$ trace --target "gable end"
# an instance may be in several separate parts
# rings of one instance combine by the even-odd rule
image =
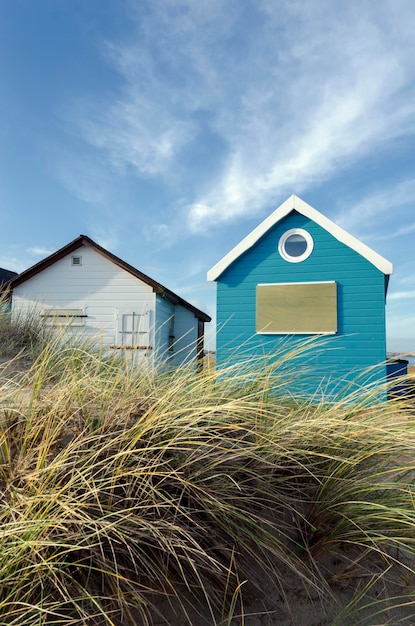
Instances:
[[[204,322],[212,321],[210,317],[173,292],[102,247],[85,235],[81,235],[68,244],[18,275],[11,280],[8,284],[11,290],[20,285],[63,258],[76,252],[83,246],[89,246],[116,265],[150,286],[154,292],[165,298],[173,304],[180,304],[192,312],[196,318]],[[71,258],[82,258],[79,253]],[[74,264],[79,266],[82,261]]]
[[[380,255],[364,244],[318,211],[296,196],[292,195],[279,207],[261,223],[227,254],[213,267],[207,272],[207,279],[210,281],[216,281],[226,269],[243,254],[255,245],[259,239],[275,225],[288,215],[295,211],[315,222],[323,228],[339,241],[347,246],[365,258],[388,277],[393,271],[393,265]],[[387,288],[387,279],[384,284]]]

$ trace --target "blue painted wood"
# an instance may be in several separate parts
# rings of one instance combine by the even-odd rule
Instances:
[[[174,305],[158,294],[156,294],[155,334],[156,358],[156,363],[165,363],[179,367],[193,361],[196,367],[198,327],[198,321],[193,313],[179,304]],[[173,336],[169,335],[173,329]],[[173,325],[171,323],[173,317]]]
[[[349,392],[351,381],[354,387],[375,382],[384,382],[386,375],[385,302],[385,275],[362,256],[339,241],[319,225],[301,214],[294,211],[273,227],[252,247],[232,263],[217,280],[217,362],[219,366],[262,355],[272,355],[278,352],[290,350],[307,340],[309,336],[257,335],[255,326],[256,284],[261,283],[336,281],[338,288],[338,334],[330,336],[314,336],[312,341],[313,347],[299,361],[308,366],[308,373],[297,388],[299,392],[312,393],[323,386],[326,394]],[[278,242],[283,233],[292,228],[303,228],[312,235],[314,242],[313,253],[301,263],[288,263],[278,253]],[[356,382],[356,376],[365,375]]]
[[[388,396],[390,397],[407,396],[409,391],[408,376],[408,361],[404,359],[391,359],[387,361],[387,378],[389,383]]]
[[[156,294],[155,328],[155,341],[156,361],[158,362],[169,361],[172,355],[169,351],[170,320],[174,315],[174,305],[158,294]]]

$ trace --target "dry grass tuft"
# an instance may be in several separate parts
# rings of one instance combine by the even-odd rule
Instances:
[[[364,563],[377,564],[376,583],[386,579],[393,568],[404,578],[398,600],[389,597],[387,587],[375,610],[381,614],[399,604],[415,614],[412,583],[414,577],[415,521],[413,481],[415,458],[415,415],[398,401],[374,406],[369,397],[356,397],[354,401],[313,405],[281,393],[290,383],[287,366],[260,362],[217,373],[211,369],[197,374],[189,367],[172,372],[128,368],[122,361],[98,353],[76,342],[63,348],[60,339],[45,344],[24,377],[2,376],[0,388],[0,624],[151,624],[159,610],[165,618],[172,606],[192,624],[243,624],[243,617],[235,618],[255,592],[251,566],[278,581],[282,595],[290,596],[286,581],[295,579],[309,594],[318,593],[323,603],[335,587],[360,577],[365,583],[338,623],[357,623],[364,604],[370,603],[374,584]]]

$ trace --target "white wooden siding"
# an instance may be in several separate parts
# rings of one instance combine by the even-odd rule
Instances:
[[[23,311],[41,310],[51,307],[61,309],[82,309],[87,315],[83,332],[89,336],[97,336],[103,346],[117,345],[119,338],[119,315],[134,312],[138,314],[149,311],[153,316],[153,327],[154,323],[155,295],[152,287],[119,267],[90,247],[82,246],[76,256],[82,256],[82,265],[73,266],[70,259],[73,254],[69,254],[15,288],[13,292],[13,311]],[[149,344],[154,345],[154,329],[149,327]]]

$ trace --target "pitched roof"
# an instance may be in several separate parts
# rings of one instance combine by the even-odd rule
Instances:
[[[81,235],[71,242],[36,264],[14,277],[9,281],[8,286],[12,289],[23,283],[52,265],[59,260],[83,246],[89,246],[116,265],[142,281],[152,287],[154,292],[165,298],[174,305],[178,304],[190,310],[199,321],[208,322],[212,320],[209,316],[195,307],[181,297],[149,277],[99,245],[87,236]]]
[[[17,276],[17,272],[0,268],[0,285],[1,285],[6,282],[13,278],[15,276]]]
[[[233,262],[249,249],[271,228],[294,210],[315,222],[331,234],[338,240],[348,246],[366,259],[381,271],[387,276],[393,273],[393,265],[387,260],[357,239],[318,211],[296,196],[292,195],[217,263],[217,264],[208,271],[207,276],[208,280],[213,281],[217,279]]]

